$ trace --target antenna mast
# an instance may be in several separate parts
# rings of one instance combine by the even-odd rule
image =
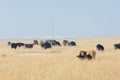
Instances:
[[[52,39],[55,39],[55,35],[54,28],[54,21],[52,21]]]

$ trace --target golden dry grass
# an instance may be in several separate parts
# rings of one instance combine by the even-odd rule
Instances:
[[[120,50],[114,50],[113,44],[115,43],[119,43],[120,41],[120,39],[118,38],[105,38],[101,39],[70,39],[75,41],[78,45],[75,47],[63,47],[65,46],[58,47],[54,47],[51,49],[45,50],[40,47],[41,46],[36,46],[32,49],[29,49],[19,48],[15,50],[10,48],[11,47],[7,46],[7,40],[4,41],[0,41],[0,80],[120,80]],[[96,59],[94,60],[81,60],[76,57],[79,53],[80,50],[90,50],[92,49],[96,50],[97,53]],[[96,46],[97,43],[100,43],[104,45],[106,51],[102,52],[97,51],[95,46]],[[27,41],[23,40],[20,41],[27,43],[31,43],[33,41],[31,40]],[[16,42],[19,40],[12,40]],[[58,40],[61,41],[63,40]]]

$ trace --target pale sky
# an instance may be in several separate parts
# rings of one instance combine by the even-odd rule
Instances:
[[[0,39],[31,39],[48,38],[52,38],[53,35],[52,28],[54,25],[54,34],[55,38],[62,38],[67,37],[65,38],[80,37],[96,37],[119,36],[120,38],[120,0],[0,0]],[[55,22],[54,23],[54,24],[51,23]]]

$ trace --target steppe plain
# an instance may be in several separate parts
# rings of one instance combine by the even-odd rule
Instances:
[[[113,45],[116,43],[120,43],[120,38],[80,38],[78,39],[68,39],[68,41],[75,41],[77,44],[78,45],[74,47],[68,46],[63,46],[63,44],[61,47],[57,46],[50,48],[52,49],[46,49],[48,50],[42,48],[38,45],[35,45],[34,48],[30,49],[26,49],[23,47],[15,49],[11,49],[9,45],[8,47],[7,41],[16,42],[33,43],[33,40],[0,40],[0,80],[120,80],[120,50],[115,50]],[[75,56],[79,55],[80,50],[95,50],[97,54],[96,57],[96,59],[88,60],[87,59],[83,60],[80,59]],[[103,44],[105,49],[103,52],[101,51],[96,50],[96,45],[99,43]],[[56,40],[61,42],[62,45],[62,41],[64,39],[58,39]]]

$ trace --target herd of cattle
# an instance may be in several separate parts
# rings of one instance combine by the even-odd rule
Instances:
[[[33,43],[29,44],[24,44],[26,43],[20,42],[14,43],[8,42],[8,46],[9,46],[13,49],[15,49],[19,47],[32,48],[35,46],[33,45],[39,45],[43,48],[45,49],[52,48],[52,46],[61,46],[60,42],[56,40],[41,40],[39,44],[38,40],[34,40]],[[70,41],[70,42],[67,40],[63,40],[63,45],[66,46],[76,46],[76,42],[74,41]]]
[[[8,46],[9,46],[13,49],[15,49],[19,47],[32,48],[35,46],[33,45],[39,45],[43,48],[45,49],[52,48],[52,46],[61,46],[61,44],[59,41],[55,40],[41,40],[39,44],[38,40],[34,40],[32,44],[27,44],[20,42],[14,43],[8,42]],[[96,55],[96,54],[95,50],[85,51],[86,50],[81,50],[79,53],[79,55],[77,57],[81,59],[87,59],[92,60],[90,59],[95,59]],[[63,40],[63,44],[62,45],[65,46],[76,46],[77,45],[75,41],[70,41],[70,42],[67,40]],[[96,49],[100,51],[104,51],[104,46],[101,44],[97,44],[96,47]],[[114,49],[120,49],[120,43],[118,44],[114,44]]]
[[[84,58],[91,60],[91,59],[95,59],[96,55],[96,54],[95,50],[90,50],[88,51],[82,50],[78,53],[80,54],[76,57],[78,57],[82,59],[86,59]],[[104,51],[104,46],[100,44],[97,44],[96,47],[96,49],[100,51]],[[114,49],[120,49],[120,44],[114,44]]]

